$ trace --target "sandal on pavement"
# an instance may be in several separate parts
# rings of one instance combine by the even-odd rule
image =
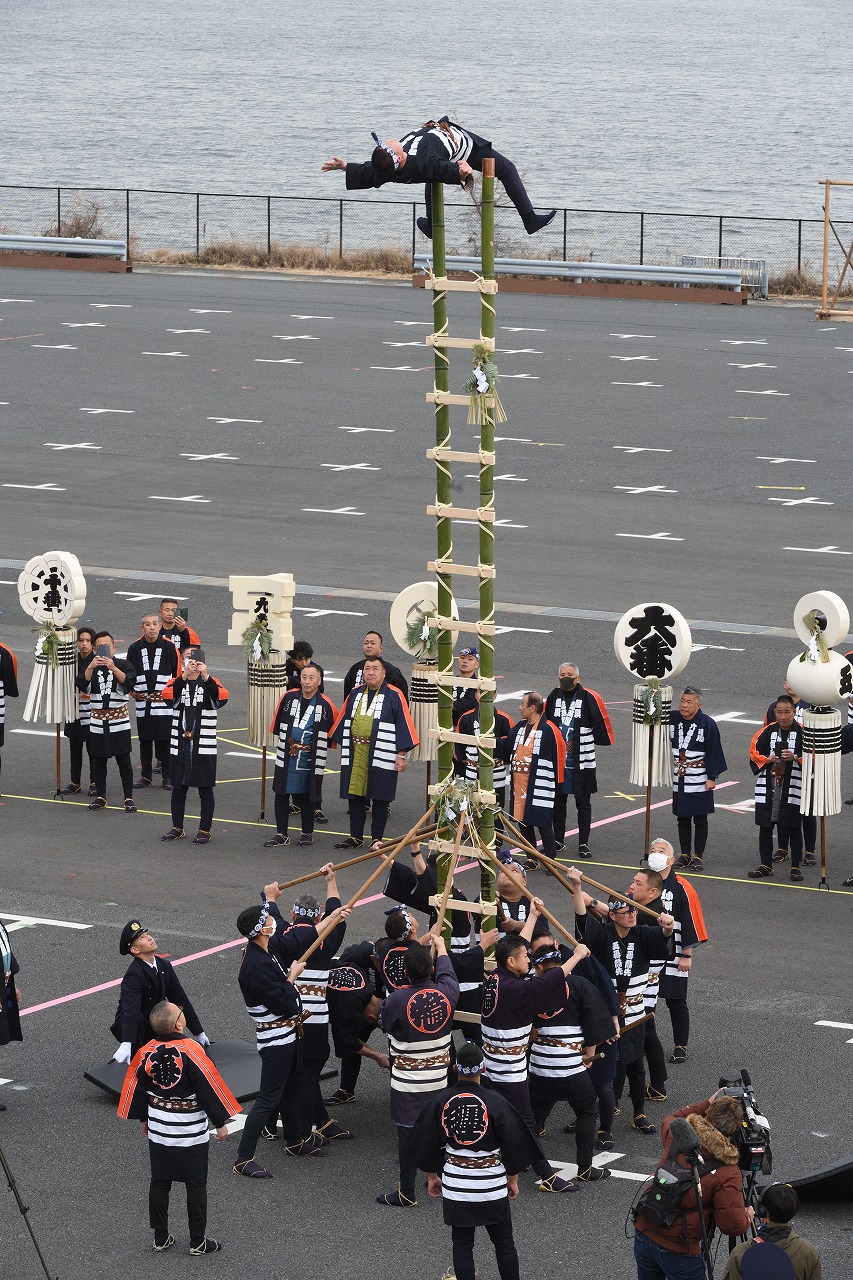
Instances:
[[[634,1116],[631,1127],[645,1136],[654,1135],[657,1131],[657,1127],[650,1123],[645,1114],[641,1113]]]
[[[238,1161],[233,1165],[232,1172],[248,1178],[261,1179],[272,1179],[273,1175],[262,1166],[254,1159],[250,1159],[243,1161]]]

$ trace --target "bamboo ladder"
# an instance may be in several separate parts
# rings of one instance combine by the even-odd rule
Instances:
[[[436,576],[438,599],[438,729],[429,731],[437,740],[439,786],[429,788],[434,797],[452,772],[454,743],[476,746],[479,753],[479,799],[483,806],[476,821],[479,839],[487,849],[494,850],[494,720],[494,577],[494,531],[495,397],[489,393],[484,398],[479,447],[476,452],[451,449],[451,407],[470,408],[469,395],[450,393],[449,349],[471,350],[479,342],[491,353],[495,350],[494,203],[494,159],[484,159],[482,173],[481,230],[481,276],[473,281],[446,278],[446,235],[443,186],[436,182],[432,187],[433,270],[425,284],[432,293],[434,331],[424,340],[434,351],[434,390],[425,396],[435,413],[435,445],[425,456],[436,463],[436,501],[426,509],[436,520],[437,556],[427,567]],[[479,293],[481,305],[480,335],[476,338],[451,337],[448,330],[447,294],[454,292]],[[462,734],[453,731],[451,690],[454,685],[480,689],[479,735]],[[453,506],[451,494],[451,463],[477,464],[479,468],[479,506],[471,509]],[[453,676],[453,638],[451,628],[477,635],[481,669],[474,679]],[[479,616],[477,622],[455,622],[452,618],[452,579],[455,575],[478,579]],[[469,852],[480,864],[480,902],[466,907],[480,910],[482,931],[495,926],[495,876],[491,863],[472,848]],[[477,522],[479,538],[478,564],[472,565],[453,561],[452,523],[453,519]],[[439,851],[439,895],[447,884],[455,843],[436,834],[431,846]],[[450,918],[442,926],[449,942]]]

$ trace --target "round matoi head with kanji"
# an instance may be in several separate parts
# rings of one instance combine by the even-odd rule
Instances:
[[[65,551],[53,551],[31,558],[18,578],[19,601],[24,611],[40,625],[48,624],[60,629],[69,628],[77,622],[84,612],[86,597],[86,583],[77,556]]]
[[[614,635],[614,649],[617,659],[627,672],[639,680],[657,679],[665,681],[673,678],[686,668],[692,649],[692,641],[689,626],[681,613],[669,604],[650,602],[641,604],[626,612],[617,624]]]
[[[844,701],[853,696],[853,667],[850,660],[836,651],[830,650],[825,661],[819,655],[816,660],[808,651],[792,659],[787,669],[786,678],[790,687],[800,698],[816,707],[825,707]]]

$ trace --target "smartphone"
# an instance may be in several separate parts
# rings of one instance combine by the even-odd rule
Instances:
[[[189,657],[200,665],[206,663],[206,658],[204,650],[200,648],[195,648],[190,653]]]
[[[96,656],[104,658],[109,658],[111,655],[110,646],[105,644],[99,644],[96,648]]]

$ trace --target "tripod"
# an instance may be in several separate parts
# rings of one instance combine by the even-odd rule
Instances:
[[[41,1265],[48,1280],[56,1280],[51,1275],[29,1219],[29,1206],[25,1205],[19,1192],[11,1169],[1,1144],[0,1147],[0,1162],[10,1190],[14,1196],[36,1250]]]
[[[708,1280],[713,1280],[713,1264],[710,1247],[710,1241],[705,1222],[703,1207],[703,1196],[701,1182],[700,1164],[704,1163],[697,1150],[696,1154],[684,1153],[692,1172],[698,1212],[702,1253],[707,1273]]]

